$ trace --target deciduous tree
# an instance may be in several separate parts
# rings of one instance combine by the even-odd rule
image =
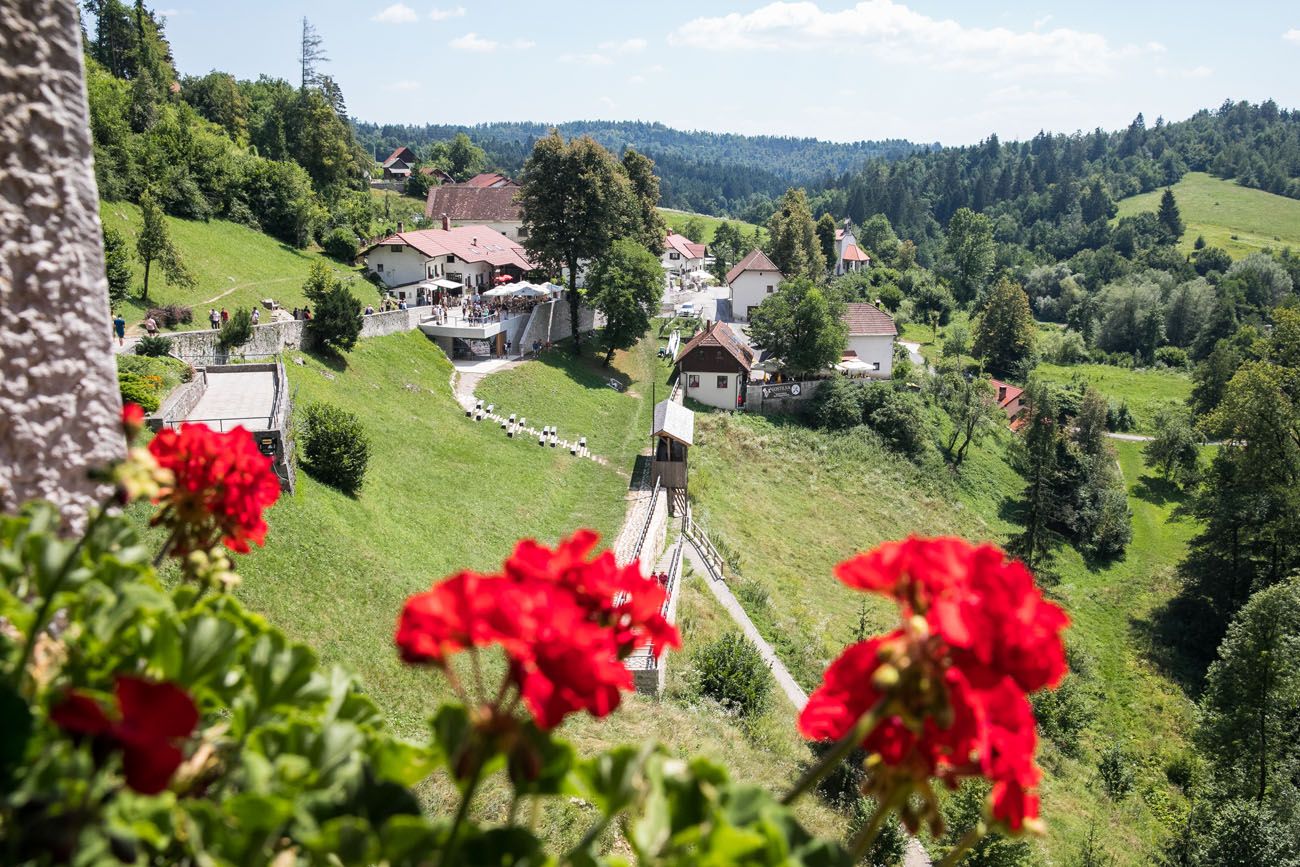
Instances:
[[[587,292],[592,306],[604,315],[606,322],[600,338],[606,349],[605,366],[609,366],[616,350],[631,348],[647,332],[652,317],[658,314],[662,298],[664,281],[662,267],[657,257],[632,239],[615,240],[608,252],[596,261],[588,277]]]
[[[992,289],[974,327],[974,354],[984,360],[991,371],[1009,374],[1031,357],[1034,345],[1035,328],[1027,296],[1018,284],[1004,277]]]
[[[943,259],[944,269],[950,278],[957,301],[964,304],[974,300],[984,288],[994,268],[995,250],[992,233],[992,225],[988,217],[965,208],[960,208],[953,215],[948,224]]]
[[[192,286],[195,280],[182,261],[170,237],[162,211],[150,191],[146,190],[141,196],[140,203],[142,218],[142,228],[136,244],[136,251],[144,269],[141,299],[147,302],[151,267],[154,262],[158,263],[168,281],[179,286]]]
[[[654,171],[655,165],[653,160],[629,147],[623,154],[622,164],[629,181],[634,199],[636,220],[628,233],[630,237],[656,257],[662,254],[667,231],[666,224],[658,208],[660,197],[659,180]],[[698,242],[704,241],[701,237],[691,239]]]
[[[769,350],[797,375],[818,371],[836,363],[841,359],[847,338],[847,325],[843,319],[844,305],[835,293],[826,294],[806,276],[783,282],[775,294],[767,296],[751,315],[751,333],[756,344]]]
[[[835,219],[827,212],[819,218],[816,224],[816,231],[821,250],[828,266],[836,261],[836,234],[837,228]]]

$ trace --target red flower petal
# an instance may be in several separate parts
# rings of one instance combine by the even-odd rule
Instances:
[[[107,731],[112,727],[112,722],[98,702],[83,693],[74,690],[68,692],[66,696],[50,710],[50,718],[59,728],[76,734],[97,735]]]
[[[138,677],[123,675],[116,678],[115,691],[121,714],[121,720],[114,728],[114,735],[126,743],[150,744],[190,736],[199,719],[198,711],[192,699],[184,690],[172,683],[151,681]]]
[[[123,767],[126,783],[131,789],[142,794],[151,795],[159,793],[166,788],[173,774],[184,758],[180,749],[168,743],[160,742],[145,746],[125,745],[123,749]]]

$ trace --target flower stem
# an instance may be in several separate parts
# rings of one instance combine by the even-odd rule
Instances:
[[[481,777],[484,763],[479,760],[475,760],[473,769],[462,797],[445,846],[441,852],[435,866],[440,867],[445,864],[452,864],[456,863],[453,858],[458,845],[458,832],[466,817],[472,800]]]
[[[904,787],[898,787],[886,797],[880,800],[874,812],[867,823],[854,838],[851,844],[851,853],[855,863],[861,862],[878,836],[889,815],[897,805],[906,799],[908,790]]]
[[[834,769],[837,764],[865,739],[867,735],[880,721],[887,699],[883,698],[860,717],[852,728],[842,737],[832,747],[822,758],[820,762],[808,769],[796,783],[781,799],[782,805],[788,805],[815,786]]]
[[[962,857],[980,841],[987,832],[987,828],[982,820],[965,833],[954,848],[948,852],[936,867],[952,867],[958,863]]]

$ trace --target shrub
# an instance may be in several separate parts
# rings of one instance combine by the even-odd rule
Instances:
[[[359,337],[362,325],[359,302],[323,261],[318,260],[314,265],[303,288],[304,294],[314,307],[312,320],[308,324],[308,332],[326,349],[336,352],[350,351],[355,345]]]
[[[181,324],[191,323],[193,318],[191,306],[171,304],[149,308],[146,316],[154,318],[160,327],[174,327]]]
[[[811,402],[810,417],[815,426],[831,430],[842,430],[862,423],[863,409],[863,398],[861,385],[843,376],[835,376],[821,384]]]
[[[1184,750],[1168,758],[1164,765],[1164,771],[1167,781],[1185,791],[1190,791],[1200,775],[1198,759],[1193,752]]]
[[[357,416],[339,407],[323,403],[311,403],[304,408],[300,433],[304,459],[304,467],[313,477],[350,495],[354,495],[362,487],[370,453],[370,442]]]
[[[247,309],[241,308],[236,310],[222,327],[218,339],[218,345],[225,350],[229,350],[247,343],[252,337],[252,325],[251,314]]]
[[[1103,788],[1109,797],[1115,800],[1122,800],[1133,788],[1135,782],[1134,763],[1133,759],[1123,747],[1117,744],[1112,744],[1103,750],[1098,762],[1098,770]]]
[[[166,393],[183,382],[189,381],[193,374],[192,368],[184,361],[168,356],[118,355],[116,361],[119,373],[126,373],[157,380],[161,385],[161,392]]]
[[[1065,754],[1078,757],[1081,733],[1091,722],[1095,715],[1092,703],[1084,688],[1082,680],[1077,674],[1069,674],[1055,690],[1041,690],[1030,697],[1039,730],[1043,737],[1050,740]]]
[[[1106,423],[1107,429],[1113,432],[1129,431],[1134,427],[1135,423],[1126,401],[1116,405],[1112,404],[1108,407]]]
[[[349,265],[356,259],[358,252],[358,242],[355,233],[346,227],[337,227],[326,236],[322,244],[322,248],[327,255],[336,260]]]
[[[1164,346],[1157,349],[1155,353],[1155,360],[1159,363],[1172,368],[1185,368],[1188,363],[1188,355],[1186,351],[1180,348],[1172,346]]]
[[[151,357],[161,357],[170,355],[173,343],[169,338],[158,336],[145,336],[138,341],[134,350],[136,355]]]
[[[922,454],[926,448],[927,432],[919,401],[913,394],[895,388],[891,383],[872,383],[863,388],[864,421],[879,435],[886,446],[909,457],[915,458]]]
[[[157,410],[160,404],[159,387],[161,381],[157,376],[152,377],[136,373],[118,372],[118,379],[119,388],[123,402],[137,403],[147,413],[151,413]]]
[[[755,645],[739,631],[728,633],[697,651],[692,658],[696,688],[700,694],[715,699],[726,709],[744,717],[761,714],[768,705],[773,680],[768,666]]]

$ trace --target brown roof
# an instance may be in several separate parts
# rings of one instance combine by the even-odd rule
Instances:
[[[997,390],[999,395],[998,404],[1000,408],[1005,409],[1023,394],[1024,389],[992,378],[989,383]]]
[[[849,336],[890,336],[897,335],[898,331],[892,318],[874,305],[869,303],[847,303],[844,318],[849,327],[848,332]]]
[[[416,155],[407,147],[402,146],[395,149],[388,158],[383,161],[382,167],[387,168],[396,160],[400,158],[404,162],[408,164],[412,164],[417,161]]]
[[[687,237],[675,232],[669,232],[665,238],[665,246],[677,252],[688,260],[705,258],[707,245],[694,243]]]
[[[717,320],[692,338],[679,353],[677,357],[678,363],[698,347],[720,347],[734,357],[744,370],[749,371],[751,367],[753,351],[748,345],[738,340],[726,323]]]
[[[518,187],[517,183],[508,177],[499,173],[490,172],[488,173],[481,173],[463,182],[460,186],[480,188],[494,188],[506,186]]]
[[[846,244],[841,257],[843,261],[855,261],[870,262],[870,256],[864,251],[854,244]]]
[[[772,271],[780,274],[779,270],[766,254],[760,249],[755,249],[739,261],[726,275],[726,283],[730,284],[745,271]]]
[[[451,254],[466,262],[485,262],[495,267],[512,266],[528,271],[536,267],[529,259],[522,245],[485,226],[473,225],[452,228],[448,230],[434,229],[397,233],[378,242],[366,250],[363,254],[383,245],[401,245],[408,246],[431,258]]]
[[[521,220],[521,207],[516,198],[519,192],[518,187],[479,188],[460,185],[445,185],[430,188],[427,195],[425,213],[428,218],[436,218],[445,213],[453,222],[506,222]]]

